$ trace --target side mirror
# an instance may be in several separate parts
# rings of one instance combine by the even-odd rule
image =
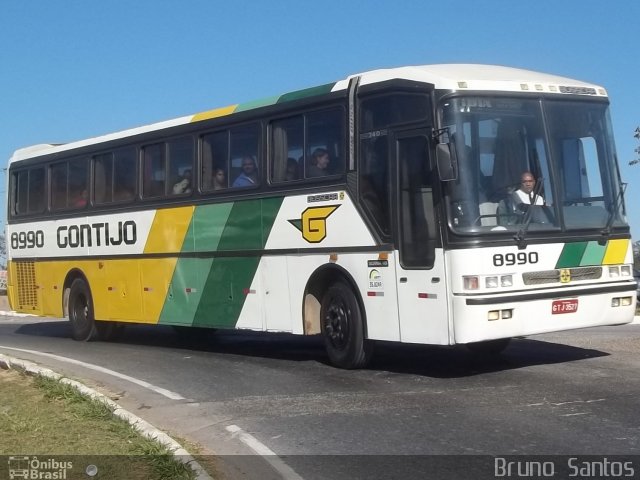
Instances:
[[[438,173],[441,181],[453,181],[458,179],[458,160],[455,143],[440,143],[436,145],[436,156]]]

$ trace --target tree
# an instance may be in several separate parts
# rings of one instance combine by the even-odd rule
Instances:
[[[639,156],[635,159],[630,161],[628,165],[634,165],[638,163],[640,163],[640,146],[633,151]],[[640,127],[637,127],[635,131],[634,132],[634,137],[639,140],[640,140]]]

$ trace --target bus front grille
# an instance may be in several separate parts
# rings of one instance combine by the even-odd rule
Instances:
[[[523,281],[525,285],[535,285],[551,283],[557,283],[561,282],[562,269],[557,269],[553,270],[523,273]],[[571,282],[576,281],[598,279],[602,276],[602,266],[592,266],[590,267],[581,267],[566,269],[569,270]]]
[[[38,310],[38,300],[36,279],[35,272],[35,266],[34,262],[15,262],[13,266],[16,270],[17,284],[17,308],[22,310],[27,309],[34,310]]]

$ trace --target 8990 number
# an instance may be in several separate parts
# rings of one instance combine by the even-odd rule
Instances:
[[[19,249],[40,248],[44,247],[44,233],[41,229],[36,231],[18,232],[12,232],[10,240],[12,249]]]
[[[531,251],[533,252],[524,252],[501,254],[495,254],[493,257],[493,265],[497,267],[504,266],[520,265],[529,264],[533,264],[538,263],[539,258],[537,252]]]

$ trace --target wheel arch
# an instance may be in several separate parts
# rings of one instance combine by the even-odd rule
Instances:
[[[355,281],[351,274],[343,267],[330,262],[321,266],[315,270],[308,280],[304,290],[302,311],[303,319],[304,335],[312,335],[321,333],[320,315],[320,307],[323,297],[329,286],[339,280],[343,280],[352,290],[359,305],[361,312],[365,337],[367,337],[367,331],[366,312],[364,308],[364,303],[359,290]]]
[[[69,300],[69,296],[72,283],[77,279],[82,279],[86,284],[88,288],[91,295],[91,286],[86,276],[83,271],[78,268],[74,268],[68,272],[65,278],[63,285],[63,292],[62,301],[63,315],[68,318],[69,314],[68,310]]]

